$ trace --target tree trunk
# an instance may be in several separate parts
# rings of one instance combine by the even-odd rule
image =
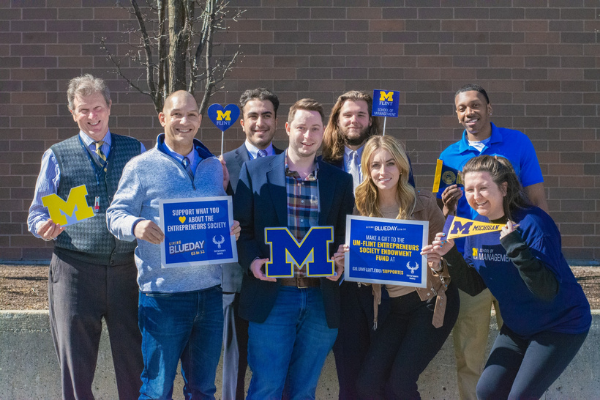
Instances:
[[[189,0],[169,0],[168,3],[169,14],[168,12],[169,24],[169,40],[170,44],[169,53],[169,82],[168,93],[172,93],[179,90],[186,90],[186,63],[189,39],[189,35],[186,31],[187,26],[186,9],[184,2]]]

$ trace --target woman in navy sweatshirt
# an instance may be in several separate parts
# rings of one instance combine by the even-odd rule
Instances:
[[[451,276],[458,287],[471,295],[475,295],[488,287],[499,302],[504,322],[477,386],[478,399],[538,399],[560,375],[574,357],[585,340],[591,324],[590,307],[581,287],[577,282],[562,253],[560,233],[551,217],[539,208],[530,204],[509,161],[501,157],[481,156],[471,159],[464,167],[465,195],[470,206],[479,214],[477,221],[506,224],[500,231],[466,237],[464,255],[457,251],[452,240],[445,240],[444,233],[438,233],[432,245],[423,248],[423,254],[438,254],[447,265]]]

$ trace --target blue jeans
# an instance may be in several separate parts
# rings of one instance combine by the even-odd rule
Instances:
[[[139,399],[171,399],[178,362],[181,359],[185,399],[213,399],[216,388],[214,382],[222,345],[223,320],[221,287],[216,286],[200,291],[177,293],[140,293],[138,314],[140,330],[142,334],[142,348],[144,367]]]
[[[281,399],[285,387],[288,400],[314,399],[320,373],[326,358],[337,336],[337,330],[328,327],[320,288],[299,289],[294,287],[281,286],[275,304],[264,324],[249,322],[248,363],[253,373],[246,400],[262,400]]]

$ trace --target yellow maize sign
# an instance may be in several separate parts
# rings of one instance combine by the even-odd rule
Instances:
[[[88,206],[86,199],[87,189],[85,185],[80,185],[82,186],[73,187],[70,191],[66,202],[56,194],[53,194],[42,197],[42,202],[45,207],[47,207],[51,218],[53,222],[62,226],[68,226],[94,216],[94,212],[92,207]]]

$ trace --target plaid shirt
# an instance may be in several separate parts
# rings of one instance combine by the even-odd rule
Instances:
[[[315,161],[315,168],[313,172],[303,180],[296,171],[291,171],[288,166],[287,152],[286,155],[285,172],[287,199],[287,226],[289,230],[299,243],[312,226],[318,226],[318,220],[320,208],[317,176],[318,172],[318,165]],[[306,268],[299,269],[298,266],[294,266],[294,277],[302,277],[306,276]]]

